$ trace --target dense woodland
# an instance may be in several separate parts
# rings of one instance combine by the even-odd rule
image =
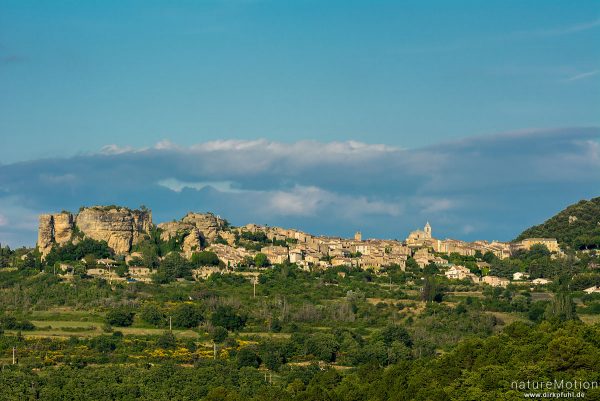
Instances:
[[[562,248],[579,249],[600,249],[600,197],[589,200],[582,200],[576,204],[570,206],[551,218],[539,225],[534,226],[526,230],[517,237],[517,240],[528,238],[537,237],[556,238]]]
[[[0,400],[113,400],[118,399],[183,400],[522,400],[522,390],[510,389],[513,380],[574,380],[600,382],[600,294],[586,294],[583,290],[600,283],[596,250],[572,248],[561,258],[539,245],[501,261],[492,254],[470,256],[442,255],[449,263],[465,265],[474,273],[510,277],[516,272],[527,272],[533,278],[548,278],[552,283],[537,287],[515,283],[505,288],[475,285],[471,280],[449,280],[441,273],[444,267],[432,264],[422,269],[410,258],[405,271],[394,265],[378,271],[339,266],[325,270],[305,271],[290,263],[272,266],[259,254],[242,268],[196,281],[190,276],[194,267],[223,265],[213,252],[199,251],[189,261],[176,252],[181,240],[161,241],[157,230],[136,246],[142,257],[127,264],[102,243],[88,239],[53,249],[43,262],[35,250],[0,248]],[[85,270],[106,256],[116,258],[118,273],[126,277],[129,265],[151,266],[154,270],[152,282],[113,282],[89,276]],[[238,237],[239,245],[255,249],[269,241],[257,233]],[[70,278],[60,275],[61,265],[68,262],[75,269]],[[600,389],[586,390],[586,400],[600,400]]]

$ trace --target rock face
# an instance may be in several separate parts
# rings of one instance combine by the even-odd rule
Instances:
[[[189,223],[194,225],[202,234],[204,238],[210,242],[214,241],[219,233],[224,227],[225,223],[224,220],[218,217],[211,213],[189,213],[180,220],[184,223]]]
[[[84,237],[100,241],[106,241],[108,245],[116,254],[126,254],[130,252],[133,245],[137,243],[145,234],[149,234],[153,226],[151,212],[147,210],[136,210],[115,206],[94,206],[87,208],[82,208],[76,216],[68,212],[41,215],[39,219],[38,247],[44,257],[48,254],[54,245],[62,245],[70,241],[77,241]],[[176,238],[184,254],[189,257],[195,252],[200,251],[202,247],[212,242],[221,234],[232,243],[236,239],[233,234],[223,230],[226,224],[224,220],[211,213],[189,213],[179,221],[162,223],[157,226],[161,229],[161,240],[166,241]]]
[[[174,238],[183,239],[181,246],[183,252],[187,257],[191,257],[192,253],[195,252],[200,251],[205,240],[201,232],[191,223],[186,223],[179,221],[162,223],[157,226],[161,231],[161,240],[168,241]]]
[[[38,240],[37,244],[43,258],[48,254],[54,245],[62,245],[70,241],[79,240],[73,235],[76,229],[86,237],[101,241],[106,241],[116,254],[123,254],[129,252],[132,245],[138,241],[141,235],[149,233],[152,226],[152,219],[151,212],[146,210],[133,210],[117,207],[104,207],[96,206],[82,209],[78,215],[74,217],[72,213],[64,212],[57,214],[42,214],[39,219]]]
[[[66,243],[72,239],[74,226],[72,213],[63,212],[56,214],[44,214],[39,216],[38,243],[38,247],[44,258],[47,255],[55,244],[62,245]]]
[[[179,221],[160,223],[157,227],[162,230],[161,237],[162,241],[167,241],[175,237],[183,238],[182,246],[182,250],[187,257],[190,257],[193,252],[201,251],[203,245],[213,242],[224,226],[224,221],[210,213],[203,214],[195,213],[188,213],[184,218]]]
[[[97,207],[85,208],[77,215],[75,223],[78,229],[87,237],[100,241],[106,241],[110,247],[118,254],[123,254],[127,253],[131,250],[131,246],[137,242],[142,234],[148,234],[152,225],[152,217],[150,211],[134,210],[116,207],[112,208],[101,207]]]

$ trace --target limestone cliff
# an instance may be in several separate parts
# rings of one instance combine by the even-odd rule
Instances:
[[[136,210],[115,206],[94,206],[80,209],[77,216],[67,212],[41,215],[39,219],[38,247],[44,257],[48,254],[54,245],[62,245],[70,241],[76,241],[85,237],[100,241],[106,241],[108,245],[116,254],[125,254],[130,252],[132,247],[146,234],[150,234],[153,225],[151,212],[147,210]],[[176,238],[184,254],[189,257],[193,252],[200,251],[203,246],[213,242],[220,233],[232,242],[236,238],[231,234],[223,231],[226,225],[225,221],[211,213],[189,213],[179,221],[162,223],[157,226],[161,229],[161,240],[166,241]]]
[[[77,230],[82,236],[105,242],[118,254],[123,254],[129,252],[132,245],[138,241],[141,235],[149,233],[152,226],[152,219],[151,212],[146,210],[131,210],[126,208],[93,206],[89,208],[84,208],[74,217],[72,213],[64,212],[57,214],[44,214],[39,217],[38,247],[44,258],[55,245],[62,245],[68,242],[77,240],[74,234]]]
[[[190,223],[194,225],[202,234],[205,239],[209,242],[214,241],[219,233],[225,226],[225,221],[211,213],[189,213],[180,220],[184,223]]]
[[[90,208],[83,208],[77,216],[75,223],[78,229],[87,237],[100,241],[106,241],[110,247],[118,254],[123,254],[127,253],[131,250],[131,246],[137,242],[141,234],[148,234],[152,225],[152,217],[150,211],[132,210],[126,208],[116,207],[111,208],[95,206]]]
[[[55,244],[62,245],[71,240],[73,236],[74,225],[73,220],[73,214],[66,212],[55,214],[44,214],[39,216],[38,243],[38,247],[43,256],[47,255]]]
[[[203,214],[195,213],[189,213],[179,221],[161,223],[157,226],[161,231],[161,240],[168,241],[173,238],[182,238],[182,250],[186,256],[190,257],[192,253],[201,250],[203,244],[213,242],[224,227],[224,221],[210,213]]]

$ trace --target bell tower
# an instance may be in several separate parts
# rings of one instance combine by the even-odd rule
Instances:
[[[432,229],[429,223],[430,222],[427,222],[424,228],[424,231],[426,235],[426,238],[432,238]]]

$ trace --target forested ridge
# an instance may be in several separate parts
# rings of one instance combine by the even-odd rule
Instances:
[[[600,248],[600,196],[589,200],[582,200],[575,204],[569,206],[543,223],[529,228],[522,232],[516,239],[517,241],[527,238],[556,238],[561,246],[572,249],[596,249]]]

